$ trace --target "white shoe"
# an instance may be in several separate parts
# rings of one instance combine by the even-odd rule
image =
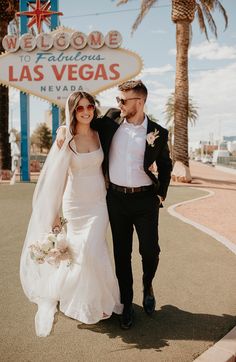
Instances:
[[[53,301],[43,301],[38,304],[38,310],[35,316],[35,327],[36,335],[39,337],[45,337],[49,335],[52,329],[53,324],[54,320],[54,316],[57,310],[57,302]]]

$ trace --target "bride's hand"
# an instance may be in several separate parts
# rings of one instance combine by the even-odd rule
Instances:
[[[56,139],[56,141],[58,148],[61,149],[64,143],[66,136],[66,127],[62,126],[58,129]]]
[[[52,232],[57,234],[58,233],[60,232],[62,228],[61,221],[59,215],[57,215],[53,223],[52,228]]]

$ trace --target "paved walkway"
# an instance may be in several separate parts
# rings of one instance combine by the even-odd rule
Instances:
[[[213,193],[209,198],[196,201],[178,207],[177,211],[183,215],[198,223],[203,225],[217,232],[236,244],[236,224],[235,220],[236,210],[236,169],[234,175],[225,171],[220,170],[209,165],[205,165],[198,162],[191,162],[190,164],[193,181],[187,186],[202,188],[213,191]],[[173,183],[175,185],[183,186],[183,184]]]
[[[120,331],[117,316],[92,326],[80,325],[74,320],[67,318],[61,313],[57,314],[53,332],[49,338],[36,338],[34,331],[34,318],[36,306],[28,302],[23,293],[19,280],[19,258],[30,213],[32,194],[35,184],[0,185],[1,215],[0,221],[1,241],[0,286],[1,290],[0,329],[0,353],[2,361],[24,361],[35,362],[42,361],[49,362],[54,361],[83,362],[124,361],[191,362],[228,333],[236,324],[236,299],[235,295],[236,277],[236,256],[222,244],[209,235],[170,215],[167,210],[171,205],[207,195],[208,182],[213,182],[212,189],[218,190],[222,182],[226,185],[224,192],[231,191],[231,197],[234,197],[235,181],[226,174],[219,176],[204,175],[203,172],[215,172],[216,170],[200,164],[192,164],[192,171],[195,180],[192,185],[171,185],[165,207],[160,213],[160,243],[162,251],[158,272],[153,284],[157,300],[157,310],[150,318],[143,313],[141,284],[142,274],[141,265],[136,234],[134,238],[133,260],[134,282],[134,303],[136,315],[136,323],[133,329],[126,331]],[[190,203],[177,209],[188,217],[197,203]],[[223,208],[224,200],[219,199],[217,204],[218,212]],[[112,253],[111,235],[108,231],[108,244]],[[205,210],[203,206],[200,212],[197,206],[193,218]],[[207,213],[207,227],[210,221],[211,207]],[[208,205],[210,198],[196,202]],[[187,215],[185,207],[190,207]],[[216,178],[223,177],[219,183]],[[228,219],[230,214],[223,214]],[[207,362],[216,362],[214,359]]]

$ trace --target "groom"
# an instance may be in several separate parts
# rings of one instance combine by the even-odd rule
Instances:
[[[159,209],[166,196],[170,180],[172,165],[167,144],[168,138],[168,131],[150,120],[144,112],[145,105],[148,93],[145,85],[140,81],[131,80],[119,85],[120,96],[116,98],[120,110],[112,108],[101,118],[93,121],[92,127],[98,131],[104,154],[103,171],[108,182],[107,203],[112,234],[116,274],[119,282],[121,301],[124,305],[123,313],[121,319],[121,329],[128,329],[133,325],[134,313],[132,304],[133,296],[133,281],[131,260],[133,232],[135,226],[138,237],[143,269],[143,306],[146,313],[150,316],[155,309],[156,302],[152,286],[152,282],[158,265],[160,248],[158,242],[158,223]],[[58,146],[63,139],[63,131],[59,130],[57,138]],[[158,176],[152,172],[154,162],[157,167]]]

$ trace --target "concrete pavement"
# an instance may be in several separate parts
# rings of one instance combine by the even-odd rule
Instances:
[[[0,338],[1,342],[0,353],[2,361],[80,361],[143,361],[178,362],[189,362],[195,359],[229,332],[236,324],[236,303],[235,298],[236,275],[235,271],[236,257],[231,251],[212,237],[172,216],[168,212],[168,207],[174,204],[206,195],[205,191],[193,189],[187,185],[171,185],[165,207],[160,213],[160,242],[162,251],[159,268],[153,285],[157,299],[157,311],[150,317],[146,316],[142,307],[142,291],[141,286],[142,272],[137,240],[135,235],[133,254],[134,288],[134,303],[136,314],[135,327],[128,331],[120,330],[117,316],[92,326],[82,325],[60,313],[57,314],[53,332],[49,338],[36,338],[34,330],[34,318],[36,306],[28,302],[22,291],[19,279],[19,259],[30,211],[32,194],[35,184],[17,184],[13,186],[0,184],[1,216],[1,261],[0,265],[1,279],[1,308],[0,315],[1,321]],[[112,247],[110,232],[108,232],[108,242],[112,253]]]

